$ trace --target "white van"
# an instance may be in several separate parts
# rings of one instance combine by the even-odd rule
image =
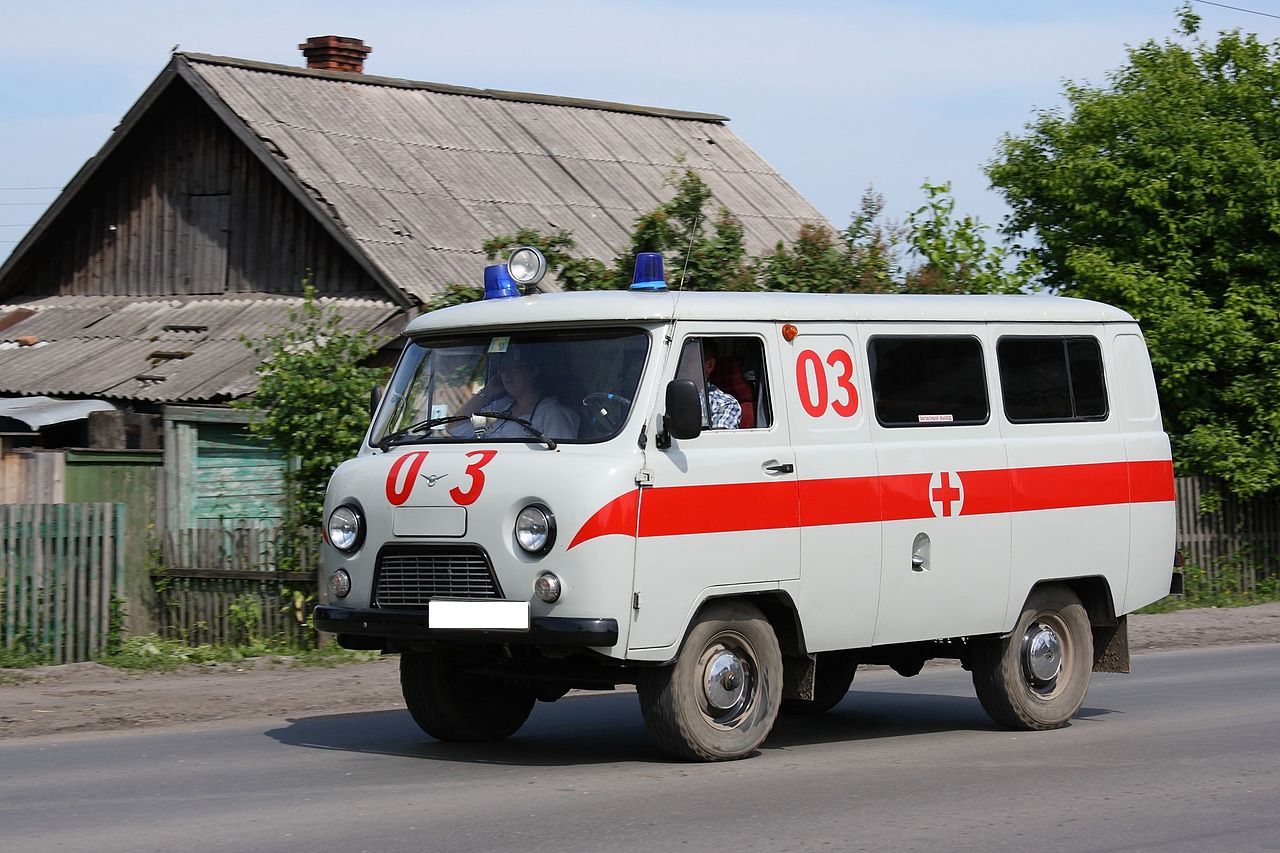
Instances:
[[[1045,296],[915,296],[670,292],[649,282],[636,291],[510,295],[419,316],[359,454],[335,471],[325,503],[328,603],[316,608],[315,623],[345,647],[400,652],[403,693],[414,719],[431,736],[448,741],[494,740],[518,731],[536,700],[553,701],[572,689],[636,683],[646,723],[662,748],[683,758],[716,760],[746,757],[765,739],[779,713],[817,713],[841,701],[859,664],[884,664],[909,677],[931,658],[957,658],[971,671],[980,703],[998,723],[1024,730],[1065,726],[1084,700],[1091,671],[1128,671],[1126,614],[1171,593],[1175,534],[1173,469],[1144,340],[1132,316],[1101,303]],[[501,268],[493,268],[493,293],[515,294]]]

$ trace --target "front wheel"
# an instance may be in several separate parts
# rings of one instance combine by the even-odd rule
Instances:
[[[509,682],[496,676],[466,672],[455,654],[443,649],[437,649],[427,652],[401,654],[400,677],[402,692],[413,719],[428,735],[442,741],[457,742],[479,742],[501,740],[516,732],[530,716],[535,700],[535,694],[527,685]]]
[[[1012,633],[1003,638],[985,638],[975,641],[972,668],[973,681],[980,702],[992,719],[1007,727],[1024,730],[1047,730],[1065,726],[1080,708],[1087,692],[1093,659],[1092,633],[1087,612],[1074,592],[1062,585],[1047,585],[1033,590]]]
[[[782,663],[778,642],[770,624],[756,607],[745,603],[729,602],[711,604],[698,616],[673,665],[641,671],[638,688],[644,720],[661,747],[678,758],[713,761],[741,759],[755,750],[770,732],[778,714],[781,697]]]

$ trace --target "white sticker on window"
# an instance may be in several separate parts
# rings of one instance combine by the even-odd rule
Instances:
[[[946,423],[955,421],[953,414],[922,414],[918,416],[918,423]]]
[[[509,347],[510,337],[496,337],[491,340],[488,350],[489,353],[505,353]]]

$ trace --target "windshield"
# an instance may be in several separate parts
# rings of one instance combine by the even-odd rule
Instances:
[[[471,336],[410,341],[398,365],[372,434],[372,444],[386,449],[397,444],[466,440],[542,442],[553,448],[557,442],[592,442],[610,439],[622,429],[630,414],[648,350],[649,336],[629,329]]]

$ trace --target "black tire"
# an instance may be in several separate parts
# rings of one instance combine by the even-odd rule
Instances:
[[[708,605],[692,626],[673,665],[642,670],[637,684],[645,723],[663,750],[676,757],[689,760],[716,761],[739,759],[750,755],[770,733],[777,716],[781,698],[782,664],[778,643],[772,627],[757,608],[746,603],[728,602]]]
[[[1033,590],[1012,633],[1008,637],[978,639],[971,662],[973,682],[981,704],[994,721],[1009,728],[1021,730],[1047,730],[1066,726],[1082,705],[1088,688],[1093,658],[1092,632],[1087,612],[1074,592],[1062,585],[1046,585]]]
[[[781,700],[781,712],[790,715],[813,715],[826,712],[843,700],[849,690],[858,666],[856,659],[852,655],[840,652],[824,652],[817,655],[814,679],[814,695],[812,700],[785,698]]]
[[[516,732],[530,716],[535,700],[534,692],[527,685],[510,682],[494,676],[472,674],[459,670],[456,657],[445,649],[419,653],[402,652],[400,667],[401,688],[407,706],[415,722],[431,737],[447,742],[480,742],[501,740]]]

